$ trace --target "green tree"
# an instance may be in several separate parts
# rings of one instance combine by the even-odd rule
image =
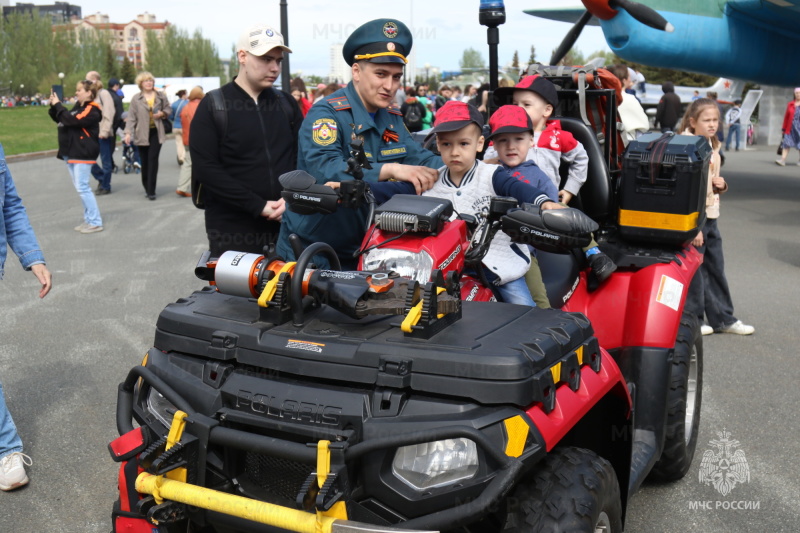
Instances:
[[[536,63],[536,55],[535,46],[531,45],[530,51],[530,55],[528,61],[528,65]]]
[[[472,48],[468,48],[463,53],[462,59],[459,61],[459,65],[462,71],[466,70],[467,71],[482,69],[486,68],[485,62],[479,51]]]
[[[516,51],[515,49],[514,53],[511,66],[516,69],[519,69],[520,65],[519,64],[519,57],[517,49]]]
[[[569,50],[565,56],[559,63],[559,65],[574,66],[578,65],[582,65],[585,63],[585,59],[581,51],[574,47]]]
[[[193,73],[189,63],[189,58],[186,56],[184,56],[183,61],[183,65],[182,76],[185,77],[193,77]]]
[[[118,61],[112,45],[109,41],[104,47],[105,57],[104,67],[106,76],[105,79],[113,77],[118,77]]]
[[[133,64],[130,60],[128,56],[126,55],[123,60],[122,65],[120,71],[120,79],[124,80],[124,82],[129,84],[134,83],[136,75],[136,71]]]
[[[228,67],[228,79],[232,79],[238,74],[239,66],[236,47],[235,45],[232,45],[231,50],[231,56],[230,61]]]

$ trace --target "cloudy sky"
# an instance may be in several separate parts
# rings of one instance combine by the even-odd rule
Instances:
[[[316,0],[287,0],[289,17],[289,43],[294,52],[291,56],[291,71],[326,76],[329,70],[330,45],[343,42],[357,25],[376,18],[395,17],[406,23],[414,31],[416,63],[420,68],[426,63],[444,70],[457,70],[464,50],[470,47],[479,50],[488,64],[488,46],[486,42],[486,28],[478,24],[478,0],[445,0],[436,2],[421,0],[396,0],[389,2],[358,0],[335,2]],[[231,48],[240,32],[250,23],[263,21],[280,28],[280,0],[229,0],[222,2],[218,0],[142,0],[120,3],[103,0],[72,0],[74,4],[81,5],[83,17],[99,12],[108,14],[112,22],[128,22],[144,11],[156,15],[158,21],[166,20],[189,31],[200,28],[205,36],[215,42],[222,57],[229,57]],[[519,51],[520,61],[525,62],[529,56],[531,44],[535,46],[538,60],[547,61],[552,51],[570,28],[569,24],[544,20],[524,14],[522,10],[536,8],[582,6],[577,0],[505,0],[507,22],[500,27],[499,61],[501,65],[510,62],[515,50]],[[608,50],[599,27],[586,27],[576,46],[586,54],[599,50]]]

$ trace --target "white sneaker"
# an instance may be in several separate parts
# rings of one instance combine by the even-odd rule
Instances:
[[[778,159],[774,161],[776,162],[775,163],[780,166],[785,166],[785,162],[782,160]]]
[[[84,222],[74,228],[75,231],[80,232],[85,228],[89,225],[88,224]]]
[[[714,333],[714,329],[709,325],[705,324],[701,325],[701,334],[704,336],[711,335]]]
[[[736,322],[728,326],[721,328],[717,331],[721,333],[729,333],[741,335],[750,335],[754,333],[755,329],[753,326],[743,324],[740,319],[736,321]]]
[[[0,459],[0,490],[9,491],[18,488],[27,484],[29,480],[25,470],[25,465],[32,466],[32,461],[30,457],[20,452],[14,452]]]
[[[103,226],[86,225],[85,227],[80,230],[80,233],[85,234],[95,233],[98,232],[103,231]]]

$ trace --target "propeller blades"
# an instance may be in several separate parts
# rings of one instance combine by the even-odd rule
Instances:
[[[562,60],[574,45],[581,33],[583,29],[592,17],[592,13],[587,10],[573,26],[566,35],[558,47],[553,53],[550,60],[550,65],[556,65]]]
[[[674,32],[674,27],[656,11],[645,5],[629,0],[608,0],[608,6],[613,9],[622,9],[629,13],[634,19],[643,24],[658,30],[669,32]],[[556,65],[562,60],[574,45],[581,33],[583,29],[593,16],[591,12],[587,10],[573,26],[553,53],[550,60],[550,65]]]
[[[649,7],[639,3],[628,0],[609,0],[609,6],[615,9],[623,9],[631,15],[634,19],[643,24],[658,30],[669,32],[674,32],[674,27],[656,11]]]

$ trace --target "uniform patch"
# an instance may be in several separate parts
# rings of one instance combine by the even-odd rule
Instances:
[[[388,38],[393,38],[397,37],[398,33],[398,27],[396,23],[392,22],[386,22],[383,27],[383,34]]]
[[[322,146],[327,146],[333,143],[337,140],[337,124],[332,118],[323,118],[315,121],[312,127],[312,138],[315,143]]]
[[[390,148],[385,148],[380,150],[380,154],[382,158],[395,158],[407,155],[407,150],[405,145],[400,145]]]

